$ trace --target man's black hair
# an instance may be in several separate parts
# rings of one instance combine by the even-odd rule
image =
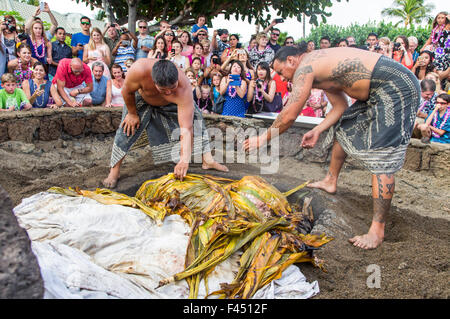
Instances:
[[[289,56],[298,56],[306,52],[307,50],[307,44],[303,42],[302,42],[297,45],[299,46],[284,46],[280,49],[276,53],[274,58],[273,61],[277,60],[280,62],[285,62]]]
[[[323,36],[321,37],[319,42],[323,40],[327,40],[330,44],[331,42],[331,40],[329,36]]]
[[[431,91],[436,91],[436,84],[433,80],[429,79],[424,79],[420,82],[421,90],[422,92]]]
[[[377,40],[378,38],[378,34],[374,32],[372,32],[368,34],[367,38],[371,36],[375,36]]]
[[[66,33],[65,29],[62,27],[57,27],[55,30],[55,34],[60,30],[62,30]]]
[[[161,87],[165,88],[174,86],[178,80],[178,70],[174,63],[170,61],[166,60],[158,60],[154,65],[152,69],[152,78],[155,84]]]
[[[85,16],[83,16],[82,18],[81,16],[80,22],[85,19],[86,19],[90,22],[88,23],[91,23],[91,19],[89,17]]]

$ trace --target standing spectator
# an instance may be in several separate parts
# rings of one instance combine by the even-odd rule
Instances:
[[[184,70],[188,67],[189,63],[189,61],[187,57],[181,55],[182,51],[182,44],[179,40],[174,40],[172,43],[172,50],[173,51],[169,52],[170,61],[174,63],[177,67],[183,70]]]
[[[65,29],[59,26],[56,30],[56,41],[52,42],[52,62],[49,66],[49,80],[51,81],[55,75],[59,61],[65,58],[72,58],[72,48],[65,42],[66,34]]]
[[[204,73],[202,68],[201,59],[198,57],[194,57],[192,61],[191,66],[187,69],[189,69],[193,70],[194,74],[194,76],[199,86],[200,85],[201,85],[204,79]]]
[[[289,93],[289,82],[282,79],[280,75],[273,70],[272,70],[271,74],[272,78],[276,83],[276,93],[281,95],[283,101],[286,102],[287,102],[288,97]],[[283,103],[283,104],[284,105],[286,103]]]
[[[181,55],[187,57],[193,53],[193,44],[191,38],[191,37],[188,31],[183,31],[179,37],[178,39],[182,45],[182,50]]]
[[[117,45],[120,40],[120,36],[119,32],[120,28],[118,24],[116,23],[112,25],[108,23],[105,30],[103,34],[105,43],[107,44],[110,50],[111,54],[111,63],[109,67],[111,66],[116,57],[112,52]]]
[[[345,39],[348,41],[348,45],[349,47],[352,46],[356,45],[356,41],[354,37],[353,36],[349,36]]]
[[[233,34],[229,36],[229,47],[224,50],[221,56],[221,60],[223,64],[224,63],[226,59],[232,55],[237,48],[239,41],[239,37],[237,36],[239,35]]]
[[[424,142],[428,142],[426,141],[448,144],[450,143],[450,119],[449,121],[450,113],[450,95],[445,93],[438,95],[436,101],[436,105],[434,109],[430,114],[426,120],[424,124],[419,125],[418,128],[421,132],[424,139],[421,140]]]
[[[276,92],[276,82],[271,79],[271,76],[269,64],[266,62],[262,62],[258,64],[256,72],[256,79],[250,81],[250,83],[248,87],[247,100],[250,103],[249,107],[248,112],[252,114],[263,112],[271,112],[271,110],[266,109],[265,106],[268,103],[272,103],[274,100]],[[281,97],[279,100],[279,109],[281,109],[282,103]]]
[[[208,35],[207,31],[206,31],[202,29],[201,31],[200,29],[197,35],[197,40],[194,42],[198,42],[200,43],[204,40],[210,40],[208,39]]]
[[[249,46],[247,47],[247,51],[249,52],[258,45],[256,41],[256,35],[252,35],[250,40],[249,42]]]
[[[195,58],[199,58],[201,62],[201,68],[205,68],[204,67],[206,63],[205,59],[203,56],[204,49],[201,43],[195,43],[193,53],[188,57],[188,61],[189,61],[188,67],[191,67],[193,63],[193,59]]]
[[[416,50],[418,46],[418,40],[415,36],[411,36],[409,37],[408,38],[409,48],[409,52],[411,53],[413,58],[413,62],[415,63],[420,54]]]
[[[197,23],[191,27],[191,32],[193,39],[193,43],[198,42],[198,41],[197,37],[199,32],[202,30],[206,31],[206,35],[208,33],[208,29],[206,25],[206,16],[204,15],[199,15],[197,18]]]
[[[8,56],[7,49],[4,43],[3,29],[7,27],[6,26],[3,22],[0,26],[1,26],[0,35],[0,78],[6,70],[7,66],[7,62]],[[1,85],[1,81],[0,83]]]
[[[73,57],[74,56],[78,57],[81,61],[83,58],[83,49],[85,44],[89,43],[90,37],[90,33],[91,21],[89,17],[83,16],[80,20],[81,32],[73,34],[72,37],[71,44]]]
[[[435,67],[433,63],[434,53],[429,51],[425,50],[420,55],[417,61],[414,66],[411,70],[416,76],[419,80],[423,80],[426,76],[428,73],[433,72],[435,71]]]
[[[105,65],[98,61],[92,64],[93,87],[93,91],[90,93],[92,100],[92,105],[100,105],[104,106],[109,107],[111,106],[111,102],[107,95],[107,89],[110,84],[111,80],[106,78],[104,75]]]
[[[47,64],[51,64],[52,60],[52,47],[51,42],[47,38],[44,30],[44,26],[41,20],[35,20],[31,25],[30,35],[27,39],[27,43],[32,49],[32,57],[36,59],[45,65]]]
[[[149,51],[148,56],[148,58],[161,59],[165,59],[168,57],[168,53],[166,43],[163,37],[159,35],[155,40],[153,48]]]
[[[32,107],[23,90],[17,87],[17,79],[13,74],[9,73],[4,73],[1,78],[3,89],[0,90],[0,111],[16,111],[24,109],[31,109]]]
[[[270,46],[276,55],[276,52],[282,47],[277,43],[280,36],[280,30],[277,28],[272,28],[270,35],[270,39],[268,43],[268,46]]]
[[[375,52],[375,48],[378,44],[378,35],[376,33],[372,32],[368,35],[366,42],[369,49],[369,51]]]
[[[222,75],[218,72],[217,72],[212,76],[211,85],[211,92],[213,99],[213,104],[215,105],[220,95],[220,84],[222,79]]]
[[[283,45],[286,46],[293,46],[295,45],[294,40],[295,39],[291,36],[290,36],[286,37],[286,38]]]
[[[204,57],[205,63],[205,67],[209,67],[210,63],[211,55],[212,57],[213,53],[211,49],[211,41],[208,39],[204,39],[198,42],[203,46],[203,52],[202,56]]]
[[[19,40],[17,30],[16,21],[14,17],[10,15],[5,15],[4,20],[1,24],[1,29],[3,37],[3,42],[6,49],[6,53],[7,63],[17,57],[16,52],[16,44],[20,42],[20,38]]]
[[[338,39],[337,46],[338,47],[348,47],[349,45],[347,39],[340,39],[339,41]]]
[[[328,36],[325,36],[321,37],[319,44],[320,44],[320,49],[326,49],[331,47],[331,41],[329,37]]]
[[[225,97],[225,102],[224,102],[222,115],[244,117],[247,110],[246,96],[247,92],[247,83],[245,77],[244,68],[241,62],[236,60],[231,62],[231,72],[227,77],[223,77],[220,87],[220,94]],[[237,76],[239,80],[234,80],[232,76]]]
[[[405,36],[401,35],[396,38],[394,42],[393,53],[393,59],[398,62],[402,64],[406,67],[411,70],[414,65],[412,54],[408,51],[409,49],[409,44],[408,40]]]
[[[392,44],[389,38],[387,37],[383,37],[379,39],[379,46],[381,50],[378,53],[382,54],[387,57],[392,58]]]
[[[220,59],[217,54],[212,54],[210,59],[210,63],[208,67],[205,69],[204,74],[204,78],[208,80],[208,84],[211,84],[213,76],[218,73],[222,75],[224,74],[224,73],[221,68],[221,64]]]
[[[112,79],[110,82],[110,86],[108,83],[108,88],[107,99],[112,107],[124,107],[125,103],[122,94],[122,88],[124,83],[125,75],[123,71],[121,66],[117,64],[113,64],[111,68],[111,73]]]
[[[71,107],[77,107],[91,105],[92,101],[89,93],[93,91],[93,86],[92,73],[88,66],[78,58],[71,59],[62,59],[59,63],[56,74],[52,82],[52,84],[56,85],[58,92],[62,99],[62,104]]]
[[[311,40],[307,42],[307,53],[309,53],[315,50],[315,45],[314,41]]]
[[[50,29],[46,32],[46,36],[49,41],[52,39],[55,34],[58,23],[52,12],[49,7],[49,6],[45,1],[44,5],[44,9],[43,12],[45,12],[49,15],[51,23],[51,25]],[[38,6],[33,16],[32,16],[26,21],[25,26],[25,32],[29,34],[31,34],[32,26],[33,22],[37,20],[42,21],[38,16],[42,13],[40,9],[40,6]]]
[[[167,31],[171,31],[171,25],[165,20],[161,20],[159,24],[160,31],[155,35],[155,39],[160,36],[164,36],[165,32]]]
[[[445,48],[446,46],[447,40],[449,36],[450,32],[450,20],[447,12],[439,12],[435,18],[432,25],[432,31],[431,35],[420,51],[428,50],[434,52],[438,47]],[[447,47],[447,54],[450,50],[449,46]]]
[[[96,28],[93,28],[90,38],[89,43],[84,46],[83,55],[83,62],[87,64],[91,69],[94,62],[99,62],[105,65],[104,71],[104,75],[110,80],[110,74],[108,66],[111,62],[111,54],[108,46],[104,41],[103,36],[100,29]]]
[[[262,32],[261,32],[259,33],[258,33],[256,38],[258,45],[258,47],[249,52],[249,56],[251,65],[255,68],[259,63],[264,61],[270,64],[274,58],[275,54],[271,47],[267,46],[268,41],[266,33]]]
[[[231,71],[231,66],[230,62],[234,61],[232,60],[237,60],[241,62],[244,68],[244,70],[245,78],[250,81],[250,80],[255,79],[256,76],[255,71],[249,60],[249,54],[243,49],[239,49],[235,51],[234,51],[233,55],[228,58],[222,65],[221,67],[222,71],[226,74],[229,74]]]
[[[164,38],[166,45],[166,47],[168,52],[171,51],[172,47],[172,42],[175,38],[175,34],[173,30],[167,30],[164,34]]]
[[[217,51],[217,54],[221,57],[224,50],[230,47],[228,43],[228,39],[229,33],[227,29],[217,29],[219,30],[214,30],[212,39],[212,43],[213,51]],[[219,40],[217,40],[217,36],[219,36]]]
[[[148,25],[146,21],[141,19],[138,23],[139,33],[138,37],[137,35],[138,41],[136,56],[136,60],[140,59],[141,58],[147,58],[149,52],[153,46],[154,44],[155,39],[148,34]]]
[[[31,49],[26,43],[22,43],[17,49],[17,58],[13,60],[8,62],[8,72],[14,75],[17,81],[18,88],[21,88],[22,82],[32,78],[32,65],[38,61],[32,57]]]
[[[124,28],[124,32],[120,35],[120,40],[116,46],[113,50],[112,55],[115,55],[116,57],[114,61],[115,64],[119,64],[122,68],[125,73],[126,71],[125,61],[131,58],[134,60],[138,41],[137,37]]]
[[[57,92],[57,88],[50,83],[52,81],[46,80],[47,74],[44,65],[40,62],[36,62],[33,66],[33,78],[26,80],[22,84],[22,88],[29,101],[33,108],[57,108],[63,104]]]

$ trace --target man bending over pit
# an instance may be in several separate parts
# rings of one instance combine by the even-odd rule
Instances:
[[[397,62],[379,54],[353,48],[332,48],[306,53],[306,46],[297,47],[284,47],[278,51],[273,62],[273,69],[284,78],[293,81],[293,87],[288,104],[279,115],[269,130],[265,134],[248,139],[244,143],[244,149],[250,150],[262,146],[274,136],[285,132],[293,123],[304,107],[312,88],[323,89],[333,107],[322,123],[304,135],[302,141],[302,148],[313,148],[324,131],[330,129],[324,143],[325,147],[333,145],[330,165],[328,173],[324,180],[308,185],[332,193],[336,192],[338,175],[348,154],[372,173],[373,218],[371,226],[367,234],[349,239],[355,246],[365,249],[373,249],[383,243],[386,217],[389,212],[394,191],[394,174],[403,166],[406,150],[411,137],[416,113],[420,102],[420,89],[419,84],[413,73]],[[349,108],[345,94],[358,100]]]
[[[202,169],[215,169],[221,171],[228,171],[227,167],[216,162],[211,155],[209,140],[205,125],[200,111],[193,101],[191,85],[185,74],[170,61],[143,58],[135,62],[128,72],[122,89],[122,93],[125,103],[122,115],[122,122],[116,133],[111,157],[110,170],[109,176],[103,181],[104,186],[111,188],[115,187],[120,176],[120,168],[125,156],[132,147],[136,148],[144,146],[147,140],[150,145],[154,163],[170,162],[173,148],[179,144],[180,150],[180,159],[173,172],[177,178],[183,179],[187,173],[192,153],[192,145],[195,153],[202,152]],[[180,141],[172,139],[172,131],[178,128],[180,129]],[[193,127],[198,126],[196,130],[201,132],[201,136],[193,137]]]

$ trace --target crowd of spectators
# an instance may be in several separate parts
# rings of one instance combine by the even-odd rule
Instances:
[[[291,83],[282,78],[271,69],[271,63],[276,53],[281,47],[298,45],[292,36],[286,36],[283,42],[279,41],[281,33],[277,26],[283,19],[275,19],[264,30],[253,35],[246,46],[238,34],[229,34],[228,29],[216,29],[211,33],[206,24],[206,16],[200,15],[190,30],[180,28],[165,21],[159,21],[159,31],[153,36],[149,35],[149,25],[147,21],[138,21],[136,34],[117,24],[106,24],[105,29],[91,28],[91,19],[85,16],[80,19],[80,32],[69,35],[59,25],[46,3],[43,10],[50,15],[51,27],[47,32],[40,17],[41,9],[37,8],[33,17],[26,22],[24,32],[19,33],[14,16],[5,16],[1,24],[0,41],[0,72],[2,88],[0,92],[0,111],[47,107],[52,108],[97,105],[109,107],[124,107],[121,91],[128,70],[135,61],[142,58],[168,59],[184,72],[191,82],[194,99],[203,112],[242,117],[248,114],[264,112],[280,112],[288,100]],[[399,34],[393,40],[370,32],[364,46],[358,46],[353,36],[333,40],[326,36],[321,37],[319,43],[302,41],[308,52],[335,47],[354,47],[379,53],[395,60],[411,70],[422,83],[422,101],[418,114],[414,134],[432,141],[450,143],[450,105],[445,95],[450,93],[450,21],[447,12],[440,12],[434,20],[430,37],[420,49],[417,38]],[[325,117],[332,107],[323,90],[313,89],[301,116]],[[350,105],[353,99],[348,98]]]

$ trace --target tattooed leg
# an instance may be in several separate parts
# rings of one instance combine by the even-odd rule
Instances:
[[[374,213],[371,226],[367,234],[349,239],[354,245],[363,249],[373,249],[378,247],[383,242],[386,219],[388,213],[390,209],[395,187],[395,179],[393,174],[382,175],[372,175],[372,186],[373,208]]]
[[[331,194],[335,194],[337,189],[337,183],[338,177],[342,167],[347,155],[340,144],[335,140],[332,150],[332,154],[329,169],[327,174],[325,178],[321,181],[313,183],[308,185],[308,187],[313,188],[317,188],[325,191]]]

